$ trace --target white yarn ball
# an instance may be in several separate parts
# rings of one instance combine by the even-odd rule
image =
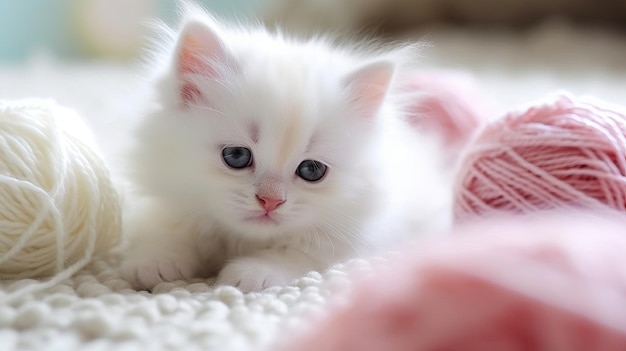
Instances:
[[[93,256],[106,252],[119,242],[121,228],[120,202],[105,164],[95,151],[95,142],[90,132],[75,112],[52,101],[31,99],[15,101],[0,101],[0,279],[16,279],[48,276],[70,269],[74,272],[89,263]]]

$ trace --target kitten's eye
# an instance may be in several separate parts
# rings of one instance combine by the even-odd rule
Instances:
[[[240,169],[248,167],[252,165],[252,155],[251,151],[247,148],[243,147],[227,147],[222,150],[222,156],[225,163],[230,167],[234,169]]]
[[[318,181],[323,178],[327,171],[327,166],[319,161],[311,160],[306,160],[301,162],[296,171],[296,174],[303,179],[307,181],[312,182]]]

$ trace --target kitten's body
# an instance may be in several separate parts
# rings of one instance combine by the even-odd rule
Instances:
[[[384,54],[367,54],[338,49],[321,40],[297,42],[257,29],[223,29],[208,16],[192,10],[178,35],[172,58],[161,75],[156,105],[137,131],[137,143],[132,153],[133,182],[137,188],[136,211],[129,219],[127,230],[132,237],[128,255],[122,267],[124,275],[140,287],[151,287],[161,281],[219,274],[218,283],[236,285],[247,291],[285,283],[312,270],[321,270],[338,261],[364,253],[403,234],[411,233],[446,222],[445,208],[448,198],[436,151],[432,143],[405,124],[402,118],[402,96],[393,90],[407,63],[405,50],[394,50]],[[222,156],[227,147],[247,148],[253,157],[250,165],[241,169],[229,168]],[[304,160],[316,160],[329,167],[320,181],[305,181],[296,171]],[[265,196],[283,201],[277,209],[264,210]]]

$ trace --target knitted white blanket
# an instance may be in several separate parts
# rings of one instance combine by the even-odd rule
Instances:
[[[159,284],[152,293],[134,291],[119,276],[114,266],[115,258],[97,260],[71,279],[44,292],[22,296],[9,304],[0,304],[0,349],[4,351],[15,350],[187,350],[262,350],[270,347],[281,332],[304,321],[303,317],[314,314],[329,297],[332,287],[345,282],[345,266],[338,266],[323,275],[312,273],[294,282],[291,286],[272,288],[262,293],[244,294],[232,287],[211,288],[211,280]],[[4,293],[32,282],[25,281],[5,287],[0,294],[0,302]],[[354,260],[353,264],[364,263]]]
[[[153,294],[133,291],[114,271],[116,256],[94,262],[69,280],[41,293],[24,295],[9,304],[4,295],[12,289],[6,284],[0,285],[0,350],[186,350],[261,350],[288,336],[283,331],[321,308],[329,298],[333,287],[346,282],[344,265],[322,274],[312,273],[287,287],[274,288],[262,293],[244,295],[235,289],[227,287],[212,289],[210,280],[160,284]],[[486,36],[457,33],[428,36],[435,46],[424,54],[425,61],[475,72],[486,92],[498,102],[501,111],[543,96],[557,89],[564,89],[576,94],[592,94],[615,103],[626,104],[626,40],[600,33],[574,31],[560,27],[547,27],[518,38],[504,35]],[[104,65],[73,65],[35,62],[22,68],[0,68],[0,98],[54,97],[62,104],[76,109],[96,131],[98,140],[109,160],[115,166],[119,150],[126,140],[128,121],[138,112],[136,103],[144,90],[129,68]],[[351,263],[367,267],[361,260]]]

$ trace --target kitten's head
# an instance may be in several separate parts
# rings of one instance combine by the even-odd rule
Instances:
[[[194,215],[203,216],[230,230],[244,235],[265,236],[315,231],[323,227],[350,232],[356,228],[350,227],[366,216],[382,201],[375,178],[380,166],[370,150],[376,148],[381,116],[389,108],[386,97],[395,71],[395,62],[381,57],[373,59],[356,58],[319,41],[295,42],[261,30],[225,30],[205,15],[186,20],[177,36],[171,64],[160,85],[160,109],[148,118],[139,131],[139,144],[134,161],[138,172],[138,182],[148,193],[164,197],[188,209]]]

